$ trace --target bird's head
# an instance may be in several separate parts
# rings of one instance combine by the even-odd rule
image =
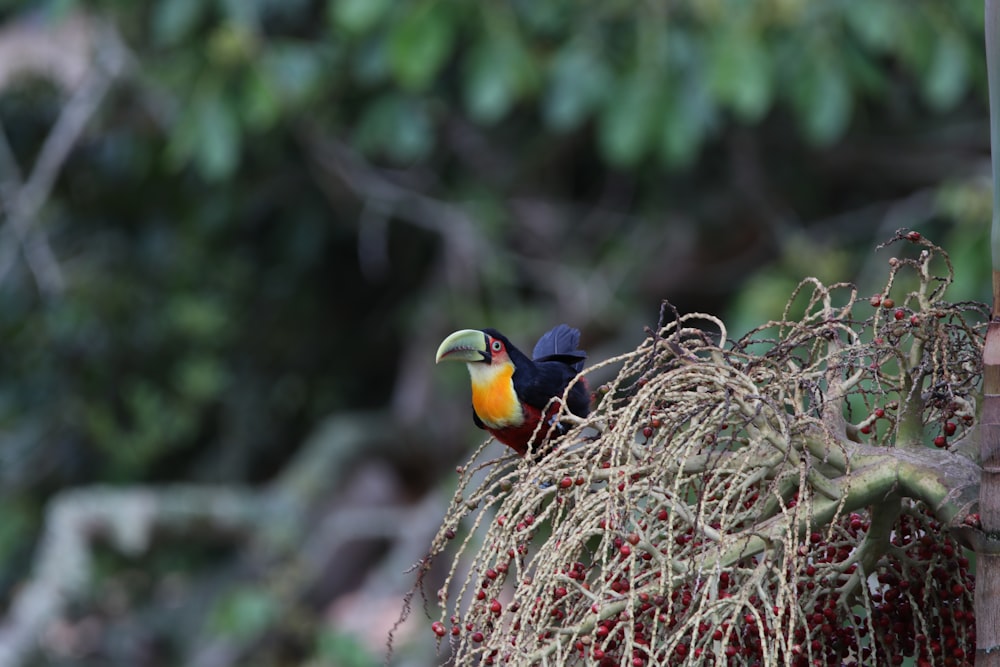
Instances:
[[[512,362],[509,353],[510,345],[506,338],[494,330],[477,330],[467,329],[454,332],[446,337],[439,347],[436,354],[436,362],[449,361],[462,361],[470,365],[470,371],[473,365],[480,364],[491,366],[503,366]]]
[[[513,378],[517,365],[531,364],[500,333],[492,329],[478,330],[462,330],[452,333],[442,342],[437,351],[436,361],[465,361],[471,378],[473,407],[479,419],[490,428],[500,428],[522,424],[524,417],[521,405],[513,384]]]

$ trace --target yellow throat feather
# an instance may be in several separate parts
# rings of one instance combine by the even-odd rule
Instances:
[[[521,406],[513,387],[512,377],[515,369],[511,362],[499,364],[468,363],[472,386],[472,402],[475,411],[481,421],[491,428],[501,428],[520,425],[524,418]]]

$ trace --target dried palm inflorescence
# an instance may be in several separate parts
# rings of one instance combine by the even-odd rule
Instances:
[[[782,317],[731,343],[721,320],[702,314],[685,315],[660,325],[636,350],[601,365],[621,364],[617,378],[596,390],[595,410],[542,456],[481,461],[482,447],[463,469],[455,496],[426,564],[445,553],[453,559],[448,579],[438,595],[442,613],[432,630],[451,644],[455,664],[568,665],[889,665],[912,655],[918,665],[970,664],[974,641],[969,562],[947,527],[974,522],[975,466],[962,447],[975,422],[983,337],[984,305],[943,301],[954,272],[945,252],[914,232],[901,231],[888,244],[909,241],[914,258],[892,258],[886,287],[879,296],[860,298],[852,285],[803,280]]]

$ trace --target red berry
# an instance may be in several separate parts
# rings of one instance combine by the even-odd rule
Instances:
[[[939,448],[943,448],[947,446],[947,440],[945,436],[941,435],[935,437],[933,442],[935,446]]]
[[[894,317],[897,321],[902,320],[905,316],[905,312],[901,309],[897,309],[894,313]]]
[[[881,295],[875,295],[870,298],[870,305],[874,307],[878,307],[881,305],[882,299]]]
[[[944,427],[944,431],[946,435],[953,435],[956,431],[957,425],[953,422],[948,421]]]
[[[631,554],[631,546],[627,543],[620,546],[619,550],[622,556],[627,557]]]
[[[894,307],[895,303],[893,299],[889,298],[884,298],[881,303],[882,307],[886,309],[890,309]]]
[[[446,627],[439,621],[435,621],[431,627],[434,633],[439,637],[443,637],[447,632]]]
[[[653,433],[653,429],[651,427],[647,426],[648,427],[644,427],[642,432],[644,437],[648,439],[652,437]]]
[[[863,434],[870,434],[871,430],[871,427],[868,423],[860,427],[860,432]]]
[[[494,614],[500,614],[502,610],[502,605],[497,599],[493,599],[490,604],[490,611]]]
[[[877,408],[876,410],[875,408],[874,415],[878,418],[883,418],[885,414],[885,410],[881,408]]]
[[[626,538],[627,542],[634,546],[640,541],[639,535],[635,533],[630,533]]]
[[[660,509],[657,514],[657,519],[661,521],[666,521],[669,515],[668,511],[665,509]]]
[[[476,630],[471,636],[472,641],[478,643],[482,642],[484,640],[484,636],[482,632]]]
[[[574,481],[572,477],[566,476],[560,481],[559,486],[564,489],[568,488],[574,485]]]
[[[455,531],[451,529],[447,529],[444,534],[444,538],[451,540],[452,538],[453,540],[456,535]]]
[[[920,241],[921,237],[920,233],[916,231],[910,231],[905,237],[912,242],[916,242]]]

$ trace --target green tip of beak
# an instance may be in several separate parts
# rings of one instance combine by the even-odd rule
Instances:
[[[447,360],[470,362],[481,362],[490,360],[485,334],[478,330],[459,330],[449,335],[440,345],[436,354],[436,363]]]

